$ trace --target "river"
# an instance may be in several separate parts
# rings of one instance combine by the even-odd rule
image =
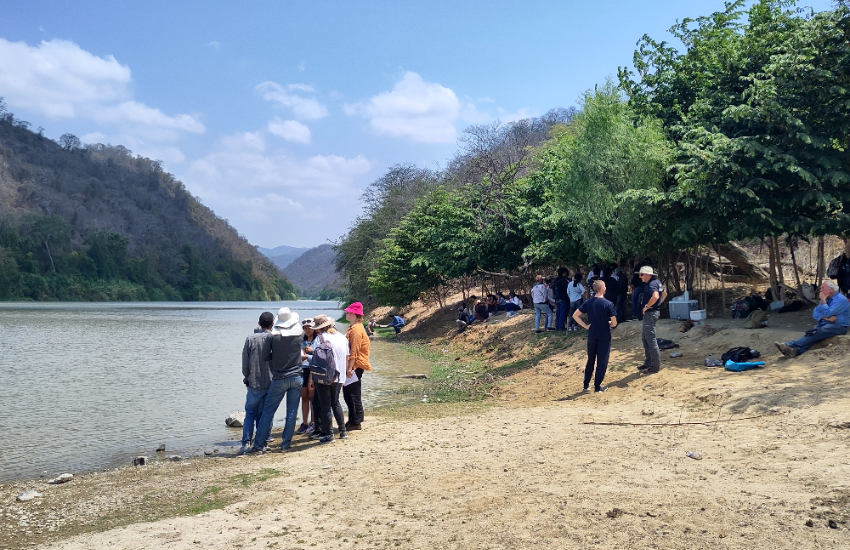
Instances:
[[[245,393],[241,372],[241,353],[245,337],[253,331],[260,313],[288,306],[304,318],[323,313],[338,319],[341,313],[336,302],[304,301],[293,302],[123,303],[0,303],[0,482],[90,471],[129,464],[136,455],[156,457],[155,448],[165,443],[166,455],[190,456],[214,451],[233,452],[241,437],[241,429],[226,428],[223,421],[232,412],[243,410]],[[392,342],[376,339],[372,343],[371,362],[374,370],[363,377],[364,408],[403,403],[420,399],[424,382],[398,378],[402,375],[428,372],[429,364]],[[275,417],[275,427],[282,427],[283,406]],[[408,387],[412,392],[397,391]]]

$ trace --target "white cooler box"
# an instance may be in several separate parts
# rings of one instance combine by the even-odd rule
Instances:
[[[668,302],[669,308],[669,314],[671,319],[676,319],[683,320],[690,319],[690,312],[698,310],[698,302],[695,300],[682,300],[680,301],[672,300]]]
[[[701,322],[707,318],[706,310],[694,310],[690,312],[690,317],[691,321],[697,322]]]

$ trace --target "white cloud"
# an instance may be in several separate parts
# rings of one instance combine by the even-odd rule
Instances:
[[[22,42],[10,42],[0,38],[0,89],[10,107],[55,119],[83,119],[118,127],[120,133],[155,140],[174,139],[182,132],[203,133],[205,128],[195,115],[184,114],[169,116],[157,109],[136,101],[133,96],[131,70],[126,66],[119,63],[113,56],[99,57],[82,49],[73,42],[62,40],[43,41],[34,47]]]
[[[512,112],[508,112],[501,108],[498,108],[498,116],[499,120],[503,123],[508,123],[513,122],[519,120],[530,118],[534,116],[532,112],[527,108],[521,108],[516,111]]]
[[[304,158],[295,157],[282,150],[268,148],[260,133],[240,133],[223,138],[210,154],[189,164],[188,171],[180,176],[188,188],[219,215],[227,219],[253,242],[267,242],[269,231],[278,231],[283,220],[298,239],[304,236],[303,243],[316,244],[344,233],[348,223],[360,212],[352,210],[361,192],[353,183],[373,168],[372,162],[361,156],[347,158],[335,155],[317,155]],[[280,242],[294,242],[293,234],[289,233]],[[306,235],[304,227],[318,227]]]
[[[279,84],[271,81],[260,83],[256,88],[261,94],[264,99],[281,105],[290,109],[295,117],[301,119],[318,119],[328,116],[328,112],[327,108],[314,98],[301,96],[292,92],[296,91],[309,93],[313,91],[312,87],[302,84],[291,84],[285,88]]]
[[[299,143],[310,143],[311,139],[311,133],[309,127],[299,122],[292,120],[282,120],[278,117],[276,117],[268,123],[268,131],[272,134],[279,136],[288,141]]]
[[[406,72],[390,91],[381,93],[365,101],[344,106],[345,112],[350,115],[359,115],[370,119],[370,126],[378,132],[396,137],[406,137],[418,142],[431,143],[446,143],[454,141],[456,137],[455,121],[459,118],[461,111],[461,103],[453,91],[439,84],[424,81],[420,75],[414,72]]]
[[[215,41],[211,41],[206,45],[216,50],[220,49],[222,45],[223,44],[219,42],[214,40]]]

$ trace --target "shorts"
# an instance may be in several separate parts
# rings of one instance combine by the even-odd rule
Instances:
[[[304,388],[308,388],[309,386],[311,376],[310,369],[308,368],[302,368],[302,387]]]

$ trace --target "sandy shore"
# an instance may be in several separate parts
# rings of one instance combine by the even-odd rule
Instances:
[[[741,331],[732,320],[715,321],[681,336],[674,322],[663,323],[660,336],[679,340],[684,358],[665,361],[662,373],[648,377],[634,373],[637,324],[629,323],[618,329],[608,381],[612,389],[600,395],[580,393],[584,340],[576,336],[530,334],[528,314],[456,335],[422,313],[418,338],[415,321],[410,335],[458,362],[477,360],[511,375],[495,388],[492,399],[476,404],[425,404],[368,417],[363,430],[326,446],[296,438],[296,451],[243,458],[200,459],[79,476],[63,486],[34,482],[0,486],[0,548],[356,548],[834,548],[850,548],[850,401],[846,336],[794,360],[780,359],[771,342],[795,334],[809,322],[804,314],[773,320],[770,331]],[[734,374],[700,366],[706,351],[755,341],[769,363],[765,369]],[[15,494],[34,488],[45,496],[26,503],[15,503]],[[596,425],[587,422],[632,423],[640,426]]]

